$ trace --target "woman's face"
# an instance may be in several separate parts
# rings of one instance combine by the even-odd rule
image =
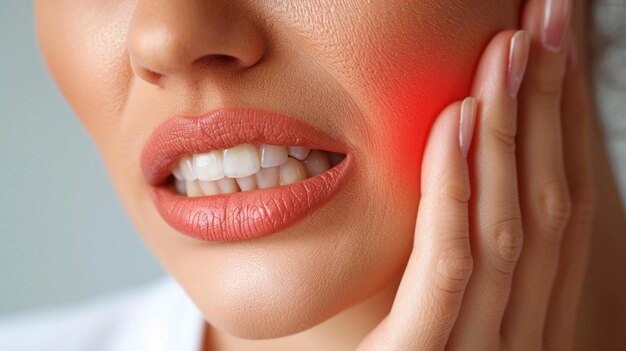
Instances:
[[[121,200],[143,238],[168,271],[179,281],[213,326],[235,335],[248,338],[276,337],[304,330],[377,292],[401,275],[412,248],[414,222],[418,205],[421,156],[430,125],[444,106],[467,95],[475,65],[483,47],[494,33],[517,23],[518,2],[493,0],[394,0],[390,1],[324,0],[211,1],[207,0],[39,0],[36,7],[38,33],[44,57],[61,90],[96,143]],[[251,240],[222,242],[201,241],[182,234],[160,215],[141,166],[142,153],[154,130],[174,116],[201,116],[223,107],[247,107],[280,113],[311,126],[343,145],[350,161],[347,173],[336,193],[307,216],[266,237]]]

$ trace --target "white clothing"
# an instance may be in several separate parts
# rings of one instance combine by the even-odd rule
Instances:
[[[204,328],[204,320],[202,315],[176,281],[169,277],[145,287],[91,300],[68,308],[56,307],[34,312],[22,312],[10,317],[0,318],[0,351],[39,351],[43,350],[66,351],[200,351]]]

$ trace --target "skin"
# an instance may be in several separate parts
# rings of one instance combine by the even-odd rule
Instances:
[[[478,96],[501,75],[483,73],[471,80],[479,61],[506,65],[506,49],[512,33],[499,31],[517,27],[522,9],[517,1],[389,1],[381,2],[223,1],[115,1],[41,0],[36,3],[37,28],[43,54],[55,80],[98,147],[120,199],[145,242],[196,303],[208,321],[205,345],[206,349],[329,349],[377,348],[383,344],[429,347],[415,344],[415,335],[437,347],[474,344],[481,349],[524,344],[515,330],[527,331],[547,316],[551,291],[537,291],[547,284],[524,282],[537,271],[511,277],[522,246],[510,253],[503,286],[485,297],[500,296],[492,317],[477,321],[462,303],[463,293],[480,301],[471,267],[461,266],[462,285],[455,288],[461,294],[444,303],[446,315],[432,314],[432,304],[425,306],[416,298],[441,283],[421,277],[416,267],[438,268],[436,257],[426,261],[414,257],[428,246],[438,247],[444,239],[428,231],[447,220],[415,222],[415,214],[454,206],[437,197],[425,202],[435,173],[448,171],[463,180],[464,160],[454,155],[449,140],[459,106],[449,104],[465,97],[470,90]],[[342,192],[322,209],[287,230],[260,240],[222,244],[202,243],[178,234],[161,219],[148,195],[148,187],[139,168],[140,153],[148,136],[160,123],[175,115],[200,115],[222,106],[260,107],[294,116],[351,145],[355,158],[355,169]],[[523,197],[542,185],[523,183],[527,192],[478,197],[469,206],[494,203],[494,196],[503,196],[518,204],[501,217],[517,218],[536,203]],[[565,71],[564,51],[528,66],[535,78],[546,72]],[[530,143],[540,129],[536,124],[523,130],[521,148],[534,155],[538,147],[559,148],[561,140]],[[589,196],[570,204],[569,189],[549,194],[568,206],[556,232],[565,233],[572,208],[591,201]],[[431,133],[431,144],[448,146],[447,170],[435,167],[441,165],[425,148],[433,122],[443,109]],[[538,1],[530,1],[525,10],[525,25],[537,40]],[[410,318],[431,319],[439,328],[418,328],[424,335],[407,329],[407,311],[421,311]],[[521,256],[518,261],[557,267],[559,260],[544,261],[551,253],[530,248],[538,257]],[[474,267],[491,267],[488,253],[476,256],[479,239],[472,244]],[[564,164],[562,153],[546,154],[554,157],[526,167],[539,173],[549,162]],[[541,214],[528,220],[531,238],[544,230],[537,224],[552,220]],[[501,323],[507,338],[491,335],[480,340],[471,337]],[[540,323],[535,343],[564,317],[552,312],[557,322]],[[469,158],[491,157],[507,146],[497,145]],[[533,90],[522,93],[520,105],[533,109]],[[497,163],[509,178],[514,159],[503,158]],[[544,309],[528,309],[529,294],[543,301]],[[480,100],[486,104],[503,101],[502,94],[488,94]],[[478,223],[481,217],[465,207],[465,222]],[[566,281],[562,290],[582,282],[582,269],[578,269],[573,282]],[[571,343],[573,326],[556,335]],[[565,166],[557,169],[559,184],[566,184]],[[477,146],[491,142],[477,129]],[[488,182],[476,166],[476,182]],[[301,332],[286,338],[260,341],[243,340],[281,337]],[[517,313],[502,314],[508,302]],[[561,111],[543,111],[543,115],[559,117]],[[430,146],[432,155],[446,154],[443,150]],[[487,225],[502,219],[485,216]],[[557,268],[544,281],[554,282]],[[476,233],[494,230],[475,226]],[[455,229],[440,227],[437,234]],[[560,124],[552,124],[553,131],[560,130]],[[519,226],[510,232],[521,235]],[[562,85],[563,76],[553,78]],[[532,179],[529,173],[519,179]]]

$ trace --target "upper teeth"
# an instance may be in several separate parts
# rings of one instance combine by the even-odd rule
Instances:
[[[194,196],[213,195],[223,193],[231,193],[239,190],[244,191],[260,188],[261,189],[290,184],[324,172],[344,158],[342,154],[333,153],[297,146],[289,147],[263,144],[259,146],[248,144],[241,144],[224,150],[216,150],[206,153],[183,156],[172,171],[176,181],[176,187],[179,193]]]

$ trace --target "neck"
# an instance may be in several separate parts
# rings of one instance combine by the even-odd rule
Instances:
[[[384,319],[391,309],[400,280],[398,277],[383,289],[369,298],[347,309],[316,326],[302,332],[281,338],[261,340],[249,340],[238,338],[215,329],[206,324],[203,351],[220,351],[239,350],[244,351],[253,350],[257,351],[272,350],[295,349],[304,351],[323,350],[353,350],[366,336],[372,330]]]

